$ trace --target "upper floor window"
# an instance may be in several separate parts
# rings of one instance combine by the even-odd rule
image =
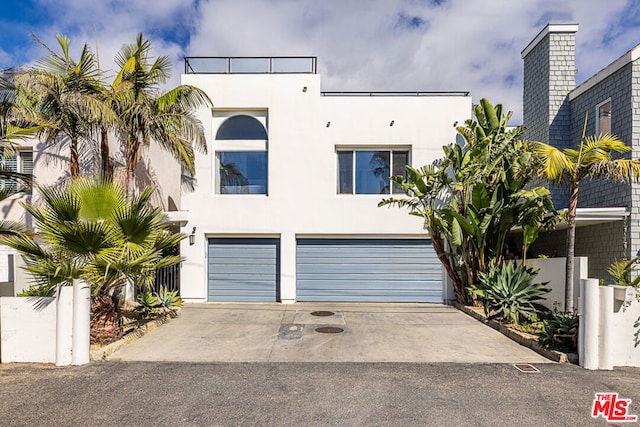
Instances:
[[[255,118],[247,115],[242,114],[240,115],[232,116],[223,122],[216,134],[216,140],[267,140],[267,133],[262,123]]]
[[[405,167],[409,162],[409,151],[405,150],[338,150],[338,194],[403,194],[401,185],[391,182],[390,176],[401,175],[406,177]]]
[[[0,165],[4,171],[14,172],[26,175],[31,178],[33,171],[33,152],[29,151],[17,150],[13,155],[0,155]],[[21,189],[20,187],[21,181],[15,178],[7,178],[3,179],[0,179],[0,191],[7,192],[13,193]]]
[[[267,131],[262,122],[256,118],[246,114],[237,114],[227,118],[221,123],[215,135],[216,189],[216,194],[267,194],[268,170]]]
[[[611,101],[610,99],[599,104],[596,108],[596,135],[603,134],[611,134]]]

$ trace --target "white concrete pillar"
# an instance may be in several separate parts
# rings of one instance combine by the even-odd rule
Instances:
[[[614,289],[612,286],[599,286],[600,312],[600,324],[599,330],[600,334],[599,347],[599,369],[606,370],[612,370],[614,362],[613,360],[614,332]]]
[[[73,283],[73,317],[72,348],[72,365],[83,365],[90,363],[90,315],[91,295],[90,284],[85,280],[76,279]]]
[[[294,233],[282,233],[280,241],[280,298],[282,303],[294,303],[296,299],[296,237]]]
[[[65,366],[71,364],[72,360],[72,340],[73,318],[73,288],[69,286],[58,286],[56,297],[56,353],[55,364],[58,366]]]
[[[580,335],[584,338],[582,343],[579,344],[579,356],[580,366],[586,369],[595,370],[599,368],[599,356],[598,352],[599,346],[599,320],[600,314],[599,291],[599,283],[598,279],[582,279],[581,284],[582,305],[580,328],[583,328],[584,333]]]

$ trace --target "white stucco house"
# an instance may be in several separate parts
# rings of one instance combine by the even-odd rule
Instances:
[[[320,76],[316,72],[316,58],[187,58],[182,82],[205,90],[215,107],[197,112],[206,129],[209,151],[196,157],[196,191],[181,195],[181,211],[172,216],[182,221],[183,231],[194,236],[182,242],[181,253],[186,259],[181,268],[181,296],[187,301],[278,301],[289,304],[298,301],[346,301],[443,302],[454,297],[445,287],[442,269],[419,218],[410,217],[401,209],[376,207],[383,197],[399,193],[387,177],[404,172],[404,165],[421,166],[441,157],[442,146],[456,141],[455,123],[470,118],[472,101],[467,92],[435,93],[322,93]]]

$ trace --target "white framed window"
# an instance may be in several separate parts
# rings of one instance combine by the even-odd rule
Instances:
[[[611,100],[610,98],[605,101],[600,103],[596,107],[596,135],[605,134],[611,134]]]
[[[33,151],[29,150],[22,150],[18,149],[12,154],[8,155],[0,154],[0,166],[4,171],[20,173],[26,175],[31,178],[33,174]],[[21,181],[16,178],[5,178],[0,180],[0,189],[5,192],[14,192],[20,190]]]
[[[338,172],[337,187],[337,194],[403,194],[401,185],[391,182],[390,176],[402,175],[406,178],[406,171],[405,166],[409,164],[409,150],[405,149],[337,149]]]
[[[266,111],[230,111],[232,112],[214,112],[214,122],[219,124],[215,133],[215,194],[268,194],[268,136],[266,128]]]

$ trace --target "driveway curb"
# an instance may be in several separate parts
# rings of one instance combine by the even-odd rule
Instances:
[[[524,346],[553,361],[560,363],[567,363],[578,364],[578,354],[574,353],[566,353],[554,350],[547,350],[540,346],[538,340],[519,331],[510,328],[494,320],[489,320],[483,315],[477,312],[472,309],[457,302],[453,302],[453,306],[464,313],[487,325],[501,333],[519,344]]]

